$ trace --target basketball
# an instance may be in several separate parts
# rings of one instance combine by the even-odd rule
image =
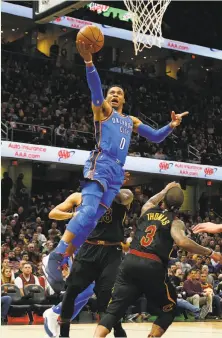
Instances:
[[[92,53],[98,53],[96,52],[100,51],[104,44],[104,36],[102,32],[97,26],[89,25],[84,27],[78,32],[76,40],[77,42],[80,41],[84,42],[87,45],[92,45],[93,47],[94,52]]]

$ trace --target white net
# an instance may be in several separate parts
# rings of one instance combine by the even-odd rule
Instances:
[[[171,0],[159,0],[155,1],[151,0],[136,0],[138,1],[130,0],[124,0],[125,5],[130,13],[132,21],[133,29],[133,40],[136,56],[140,52],[145,48],[150,48],[154,45],[161,47],[162,35],[161,25],[163,16]]]

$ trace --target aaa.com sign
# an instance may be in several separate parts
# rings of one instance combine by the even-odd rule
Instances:
[[[18,158],[29,160],[42,160],[44,161],[47,157],[47,153],[48,147],[40,145],[27,144],[23,143],[11,142],[3,141],[2,144],[1,150],[1,154],[3,157]]]
[[[167,47],[170,49],[186,52],[188,52],[190,48],[189,49],[189,45],[182,42],[172,41],[169,40],[167,44]]]
[[[222,180],[222,168],[218,167],[211,167],[199,164],[193,164],[187,163],[177,162],[159,161],[159,173],[182,176],[187,177],[206,178],[217,179]]]

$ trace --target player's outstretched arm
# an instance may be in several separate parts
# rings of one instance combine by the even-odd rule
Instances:
[[[92,58],[93,46],[87,47],[83,41],[78,41],[76,44],[78,50],[84,61],[86,65],[86,73],[87,81],[90,91],[91,91],[92,107],[95,119],[95,120],[99,120],[103,119],[107,117],[112,113],[112,109],[110,105],[104,99],[101,81],[98,73],[95,66],[94,66]]]
[[[58,205],[53,209],[50,211],[49,216],[50,219],[61,220],[71,219],[74,215],[74,214],[72,211],[72,209],[74,205],[78,205],[80,204],[82,199],[81,194],[82,193],[73,193],[62,203]]]
[[[183,249],[189,252],[195,253],[200,255],[209,256],[215,261],[220,261],[222,257],[220,253],[215,252],[211,249],[202,246],[190,239],[185,235],[185,227],[184,223],[180,220],[176,220],[172,222],[171,231],[171,235],[177,245]]]
[[[131,116],[131,117],[133,121],[134,127],[133,131],[137,133],[141,136],[145,138],[154,143],[159,143],[163,141],[169,134],[171,134],[174,128],[180,125],[181,122],[183,117],[189,114],[188,112],[185,112],[181,114],[175,114],[175,112],[171,112],[171,122],[167,125],[157,130],[152,128],[149,126],[142,123],[138,118]]]
[[[221,233],[222,231],[222,224],[215,224],[211,222],[207,222],[205,223],[201,223],[197,225],[192,228],[193,233],[195,233],[195,234],[204,232],[211,233]]]
[[[168,184],[162,191],[155,195],[150,198],[143,206],[141,210],[141,216],[147,211],[150,209],[155,207],[162,201],[166,194],[168,190],[174,187],[179,187],[180,189],[180,184],[175,182],[172,182]]]

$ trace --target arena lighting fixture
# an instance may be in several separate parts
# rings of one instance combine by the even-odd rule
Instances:
[[[15,31],[14,27],[12,30],[13,31]]]

